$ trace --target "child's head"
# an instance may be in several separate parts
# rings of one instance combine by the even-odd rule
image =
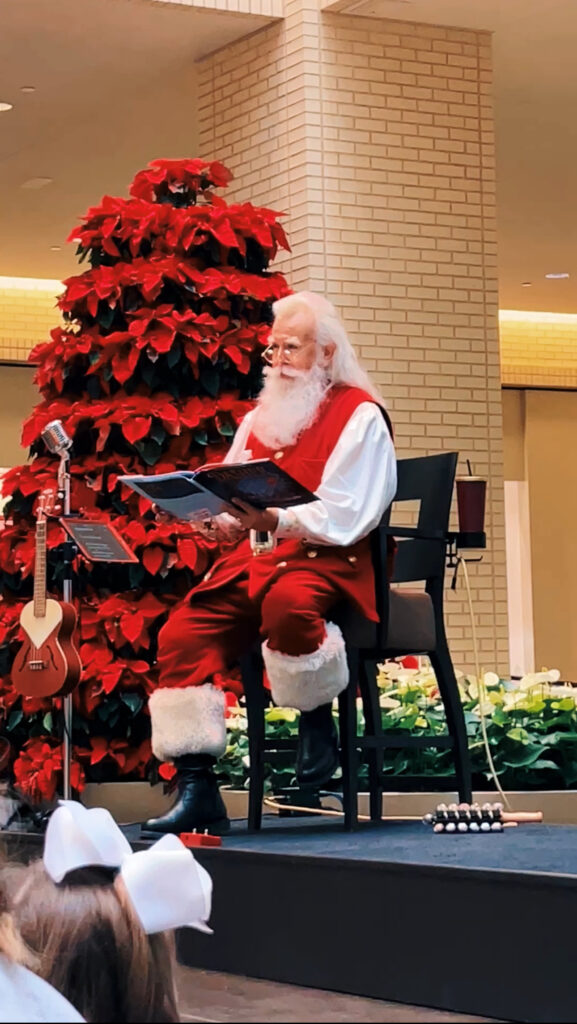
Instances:
[[[210,877],[175,836],[166,836],[148,850],[133,854],[128,843],[108,813],[99,809],[91,811],[65,801],[54,813],[48,825],[43,862],[10,869],[9,889],[10,908],[23,940],[39,958],[38,973],[60,991],[88,1021],[178,1021],[173,973],[175,960],[172,929],[186,924],[207,931],[205,922],[210,913],[211,886]]]

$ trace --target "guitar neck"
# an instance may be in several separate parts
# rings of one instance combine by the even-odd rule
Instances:
[[[41,520],[36,523],[35,543],[34,603],[34,612],[35,618],[41,618],[45,616],[46,612],[46,520]]]

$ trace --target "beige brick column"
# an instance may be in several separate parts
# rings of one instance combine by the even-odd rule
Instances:
[[[494,164],[490,37],[486,33],[320,12],[317,0],[287,0],[284,20],[211,56],[200,65],[200,156],[221,159],[235,172],[235,197],[285,210],[293,254],[281,262],[294,288],[308,287],[326,293],[339,307],[361,357],[385,395],[395,424],[399,456],[457,449],[490,481],[488,508],[489,549],[481,565],[470,566],[483,667],[508,670],[508,654],[502,470],[502,436],[497,313]],[[447,597],[451,644],[457,666],[470,671],[474,665],[464,590]]]

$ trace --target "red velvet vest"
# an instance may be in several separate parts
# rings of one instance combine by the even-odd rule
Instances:
[[[221,557],[191,594],[191,599],[209,590],[219,589],[248,571],[250,596],[259,602],[280,573],[296,570],[312,571],[329,579],[346,598],[353,601],[368,618],[376,621],[374,581],[369,538],[365,537],[350,547],[311,544],[292,538],[280,539],[274,551],[269,554],[253,555],[248,538],[244,539],[235,550]],[[346,424],[359,405],[374,399],[361,389],[344,385],[334,385],[323,401],[314,422],[299,436],[296,444],[275,450],[268,448],[251,434],[241,461],[269,458],[279,462],[287,472],[310,490],[315,491],[321,482],[325,466]],[[383,409],[388,428],[392,432],[389,418]]]

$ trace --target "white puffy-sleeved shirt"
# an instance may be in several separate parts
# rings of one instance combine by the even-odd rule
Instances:
[[[396,458],[392,439],[381,411],[375,403],[363,402],[357,407],[344,428],[325,466],[320,485],[316,490],[318,501],[284,510],[278,509],[279,523],[276,534],[279,538],[294,537],[319,544],[350,546],[371,532],[376,526],[395,495],[397,483]],[[225,459],[226,463],[249,461],[251,457],[247,444],[257,410],[252,410],[241,423]]]
[[[0,1022],[65,1022],[81,1022],[85,1020],[72,1005],[52,986],[26,968],[11,961],[0,953]]]

